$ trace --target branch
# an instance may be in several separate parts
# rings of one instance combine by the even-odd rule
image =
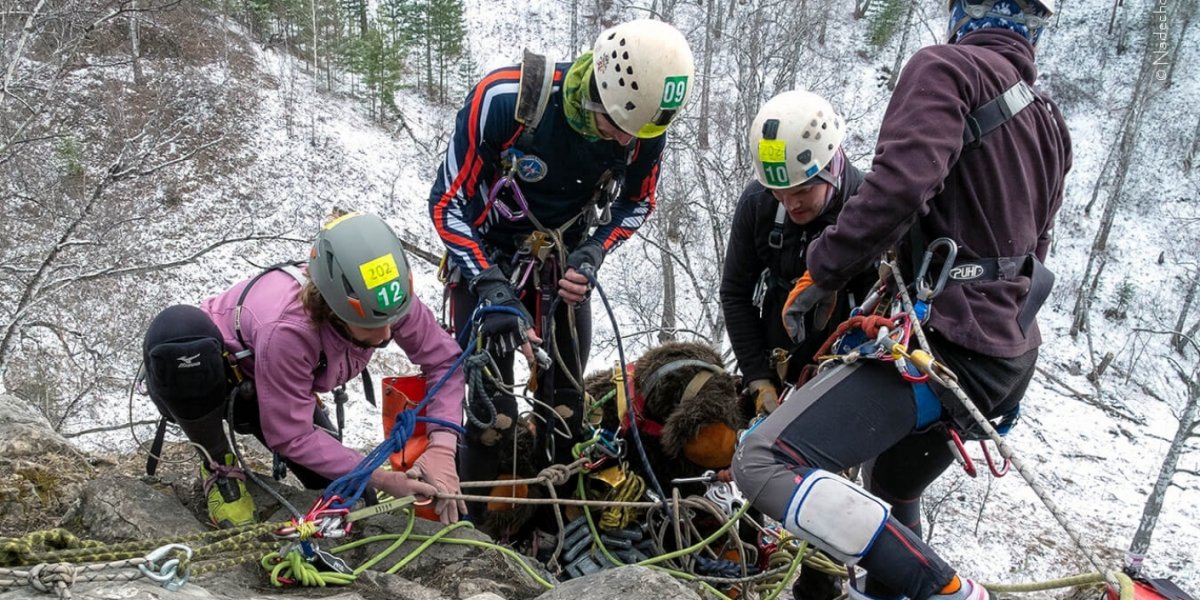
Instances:
[[[436,267],[440,267],[443,256],[425,249],[416,243],[405,239],[400,239],[401,243],[407,252],[418,257]]]
[[[92,434],[120,430],[136,426],[149,425],[156,425],[159,420],[154,418],[153,420],[145,420],[122,424],[99,427],[87,429],[75,432],[60,433],[61,436],[68,439]]]
[[[21,56],[33,30],[33,22],[37,14],[45,4],[47,0],[40,0],[29,14],[23,27],[23,32],[11,59],[1,89],[7,93],[0,97],[0,105],[2,105],[5,98],[8,96],[7,91],[11,85],[12,79],[18,65],[21,61]]]
[[[687,333],[693,335],[702,340],[707,344],[712,345],[712,340],[704,334],[692,328],[680,327],[674,327],[672,331]],[[659,332],[661,328],[651,328],[621,335],[622,339],[630,338],[645,335],[654,334]]]
[[[282,236],[274,235],[249,235],[232,238],[225,238],[212,243],[205,247],[189,255],[162,263],[121,268],[110,267],[82,275],[56,280],[46,285],[43,289],[43,293],[51,293],[67,285],[121,276],[142,274],[159,271],[192,263],[215,249],[231,244],[249,241],[272,240],[281,240]]]
[[[1073,396],[1080,401],[1103,411],[1112,416],[1123,419],[1136,424],[1144,424],[1144,420],[1133,415],[1124,413],[1113,407],[1104,404],[1095,399],[1090,395],[1079,392],[1073,388],[1064,381],[1040,366],[1035,366],[1036,371],[1053,383],[1065,389]]]
[[[1195,350],[1200,351],[1200,343],[1187,334],[1179,331],[1169,330],[1160,330],[1145,328],[1139,328],[1135,327],[1132,331],[1139,332],[1143,332],[1159,334],[1163,334],[1177,336],[1189,342]]]
[[[223,136],[222,137],[197,147],[178,157],[148,168],[142,169],[135,167],[131,167],[119,170],[119,163],[110,170],[109,176],[112,181],[118,181],[129,177],[136,176],[141,177],[150,175],[158,171],[178,163],[191,159],[199,152],[220,143],[225,140]]]

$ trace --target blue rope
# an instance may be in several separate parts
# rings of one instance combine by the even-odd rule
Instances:
[[[392,453],[401,451],[412,436],[418,422],[440,425],[450,428],[461,434],[464,430],[461,425],[440,419],[418,415],[443,387],[453,373],[462,367],[467,358],[473,354],[474,336],[469,334],[474,328],[468,328],[463,330],[468,333],[464,351],[440,379],[428,390],[424,398],[416,407],[402,411],[396,415],[395,423],[388,436],[351,471],[330,483],[323,494],[326,499],[337,496],[342,499],[330,506],[335,509],[348,508],[361,498],[368,484],[370,475],[384,463]],[[508,313],[520,316],[521,312],[514,308],[501,306],[481,306],[473,313],[471,321],[476,322],[484,315],[492,313]]]

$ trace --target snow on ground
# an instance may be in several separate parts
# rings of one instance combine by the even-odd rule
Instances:
[[[409,130],[385,130],[372,120],[362,102],[344,92],[331,94],[304,74],[302,65],[273,51],[257,49],[257,111],[250,143],[241,150],[245,168],[211,184],[214,199],[240,194],[267,194],[279,210],[258,218],[287,225],[298,240],[306,240],[331,205],[378,211],[405,237],[431,249],[439,247],[425,211],[428,191],[456,107],[434,106],[408,91],[399,100]],[[1145,425],[1116,420],[1039,375],[1028,393],[1021,422],[1009,439],[1090,546],[1097,548],[1106,566],[1119,564],[1175,426],[1171,404],[1149,399],[1135,387],[1122,385],[1123,374],[1109,374],[1104,381],[1108,391],[1102,400],[1145,418]],[[927,494],[931,500],[947,497],[930,526],[933,545],[966,574],[985,580],[1008,582],[1040,580],[1089,570],[1060,528],[1016,472],[989,484],[986,475],[971,480],[954,467]],[[1083,377],[1067,374],[1071,365],[1090,370],[1085,341],[1067,338],[1070,311],[1102,206],[1083,214],[1115,128],[1112,115],[1094,111],[1067,113],[1075,141],[1075,168],[1050,264],[1060,281],[1040,320],[1047,339],[1041,363],[1073,388],[1096,398],[1096,390]],[[1113,236],[1114,253],[1096,306],[1113,305],[1116,286],[1128,278],[1146,298],[1131,308],[1131,318],[1151,323],[1167,318],[1174,276],[1156,263],[1161,252],[1176,263],[1195,250],[1167,244],[1160,230],[1166,210],[1195,210],[1171,199],[1195,197],[1184,181],[1129,181],[1145,203],[1120,220]],[[468,13],[473,48],[480,71],[515,62],[520,49],[513,39],[566,60],[571,54],[561,32],[545,36],[559,7],[548,10],[525,8],[501,19],[495,7],[475,6]],[[1148,560],[1153,572],[1173,575],[1190,590],[1200,590],[1200,570],[1194,549],[1200,546],[1200,491],[1181,475],[1182,486],[1169,491]],[[255,271],[250,262],[260,265],[304,255],[305,241],[260,248],[235,250],[211,257],[193,273],[179,293],[179,302],[194,302]],[[876,126],[885,105],[873,83],[878,71],[872,66],[859,69],[846,101],[866,130]],[[379,412],[357,399],[349,406],[349,443],[369,447],[380,440]],[[1124,368],[1136,357],[1128,323],[1100,323],[1094,344],[1122,352],[1114,366]],[[438,313],[442,294],[432,265],[413,259],[418,295]],[[1050,62],[1064,60],[1085,37],[1056,31],[1045,46]],[[376,379],[408,368],[396,352],[388,352],[372,366]],[[1170,370],[1163,360],[1145,357],[1136,361],[1137,377]],[[1068,86],[1052,67],[1042,67],[1060,94]],[[111,398],[114,422],[125,419],[124,398]],[[607,320],[598,306],[594,313],[599,336],[608,335]],[[634,241],[620,251],[627,261],[644,256]],[[611,364],[613,351],[597,351],[592,366]],[[623,284],[609,268],[602,279],[610,289]],[[1091,65],[1097,72],[1119,71],[1118,65]],[[1181,467],[1197,468],[1195,449]],[[137,415],[149,414],[149,403],[141,398]]]

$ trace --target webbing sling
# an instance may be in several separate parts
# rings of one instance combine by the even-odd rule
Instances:
[[[963,134],[963,145],[964,151],[978,148],[982,143],[982,138],[992,131],[1000,127],[1032,103],[1036,97],[1032,89],[1024,80],[1019,80],[1000,95],[976,109],[967,116],[965,128]]]

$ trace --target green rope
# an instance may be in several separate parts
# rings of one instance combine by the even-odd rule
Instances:
[[[595,547],[599,549],[602,555],[614,566],[624,566],[625,564],[610,553],[600,535],[590,511],[590,507],[585,506],[583,512]],[[691,582],[698,582],[701,587],[720,598],[728,598],[728,596],[707,582],[698,579],[695,575],[673,569],[651,565],[642,562],[637,564],[672,575],[674,577]],[[586,489],[582,472],[578,477],[578,493],[582,499],[586,499]],[[730,521],[735,522],[736,518]],[[729,527],[725,527],[726,532]]]
[[[465,545],[497,551],[516,562],[521,569],[540,585],[547,589],[554,589],[554,584],[544,579],[528,564],[523,556],[509,548],[497,544],[476,540],[445,537],[457,529],[474,527],[470,522],[462,521],[445,527],[433,535],[412,534],[415,518],[409,509],[408,514],[408,524],[404,532],[399,534],[383,534],[369,537],[344,544],[332,549],[333,554],[343,552],[366,545],[384,541],[392,542],[389,546],[355,571],[355,575],[376,564],[394,552],[404,543],[408,541],[422,542],[419,546],[386,572],[394,574],[410,563],[433,544]]]
[[[421,555],[428,548],[442,539],[451,532],[464,527],[474,527],[469,521],[460,521],[444,527],[435,534],[426,539],[405,557],[398,562],[385,572],[389,574],[394,574],[406,566]]]
[[[794,577],[804,559],[807,547],[807,542],[803,540],[799,540],[799,544],[791,561],[791,565],[785,575],[771,592],[762,599],[765,600],[775,600],[782,592],[786,586]]]
[[[287,584],[283,579],[289,579],[300,585],[308,587],[325,587],[329,585],[348,585],[356,581],[356,575],[327,571],[321,571],[312,563],[305,559],[298,549],[293,549],[284,557],[280,558],[277,552],[272,552],[262,557],[260,564],[270,572],[271,583],[276,587],[282,587]],[[277,563],[272,561],[279,559]]]
[[[136,541],[108,544],[93,540],[84,540],[63,529],[44,530],[31,533],[21,538],[0,538],[0,566],[27,566],[42,563],[69,562],[109,562],[142,557],[152,550],[172,544],[183,544],[204,549],[209,548],[218,551],[237,549],[238,544],[286,526],[286,522],[249,525],[236,528],[209,531],[145,541]],[[44,549],[48,546],[59,546],[55,549]]]

